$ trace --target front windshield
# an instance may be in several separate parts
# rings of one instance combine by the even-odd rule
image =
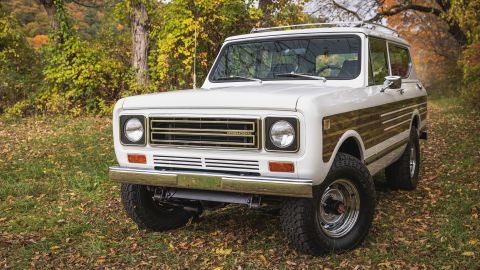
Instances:
[[[224,47],[211,75],[210,80],[215,82],[240,81],[255,79],[266,80],[303,80],[314,79],[304,76],[291,76],[291,72],[295,75],[307,75],[323,77],[329,80],[346,80],[356,78],[360,72],[360,38],[353,36],[343,37],[329,36],[320,37],[304,37],[293,39],[278,39],[233,43]]]

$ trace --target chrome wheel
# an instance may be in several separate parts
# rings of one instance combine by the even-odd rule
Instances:
[[[410,156],[409,161],[410,177],[412,178],[414,177],[417,163],[417,158],[415,145],[413,143],[412,146],[410,148]]]
[[[359,193],[355,185],[351,181],[344,179],[337,179],[327,187],[323,193],[321,199],[317,214],[317,221],[324,233],[330,237],[335,238],[339,238],[349,233],[358,220],[360,208],[360,200]]]

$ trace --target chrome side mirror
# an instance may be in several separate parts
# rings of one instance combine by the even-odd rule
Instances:
[[[383,85],[382,90],[381,88],[380,92],[385,92],[386,89],[400,89],[402,84],[402,81],[400,76],[386,76]]]

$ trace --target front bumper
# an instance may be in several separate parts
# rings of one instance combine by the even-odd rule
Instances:
[[[112,181],[120,183],[138,184],[145,185],[180,188],[219,191],[253,194],[292,197],[301,197],[312,198],[312,180],[265,177],[241,176],[220,174],[202,173],[194,173],[177,171],[161,171],[149,169],[138,169],[114,166],[109,168],[109,176]]]

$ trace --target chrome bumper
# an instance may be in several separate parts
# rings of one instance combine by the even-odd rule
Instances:
[[[109,176],[112,181],[120,183],[138,184],[145,185],[171,187],[190,189],[210,190],[240,193],[294,197],[301,197],[312,198],[312,180],[263,177],[241,176],[236,176],[221,174],[178,172],[170,172],[147,169],[138,169],[114,166],[109,168]]]

